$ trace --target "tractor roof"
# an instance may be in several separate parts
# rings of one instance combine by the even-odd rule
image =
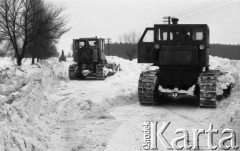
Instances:
[[[99,39],[104,40],[104,38],[100,38],[92,37],[87,37],[89,38],[85,38],[73,39],[74,40],[101,40]]]
[[[208,28],[208,25],[206,24],[155,24],[154,27],[171,27],[169,28],[174,27],[203,27]]]

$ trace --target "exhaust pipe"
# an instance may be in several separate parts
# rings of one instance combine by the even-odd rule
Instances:
[[[179,19],[177,18],[172,18],[172,24],[178,24]]]

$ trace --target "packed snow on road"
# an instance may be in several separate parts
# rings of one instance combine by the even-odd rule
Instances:
[[[80,150],[89,151],[100,151],[104,150],[109,151],[128,151],[143,150],[142,145],[143,140],[142,125],[145,121],[170,121],[173,129],[166,132],[165,136],[171,140],[174,134],[173,130],[177,128],[193,129],[199,128],[208,129],[210,123],[213,123],[214,127],[220,130],[227,128],[231,128],[236,131],[237,139],[237,144],[240,145],[240,84],[239,80],[240,74],[240,60],[231,60],[218,57],[210,57],[210,69],[217,69],[227,73],[219,78],[218,87],[225,88],[230,82],[234,85],[231,95],[218,101],[216,109],[203,108],[199,108],[192,103],[192,99],[170,101],[162,105],[152,106],[139,106],[137,93],[139,74],[151,64],[138,64],[136,60],[130,61],[114,56],[110,56],[106,59],[119,63],[121,67],[121,71],[112,76],[108,77],[104,80],[69,80],[68,75],[68,67],[72,62],[72,58],[68,58],[66,62],[58,62],[58,58],[52,58],[47,60],[43,60],[32,66],[30,60],[25,60],[21,67],[16,66],[11,58],[0,58],[0,115],[1,119],[0,126],[0,151],[4,150],[15,151],[76,151]],[[221,134],[217,135],[214,143],[217,144]],[[200,142],[200,146],[207,146],[205,142]],[[160,146],[159,144],[159,149],[166,150]]]

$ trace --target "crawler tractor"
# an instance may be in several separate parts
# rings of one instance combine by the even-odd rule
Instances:
[[[177,98],[188,95],[197,97],[198,103],[200,107],[216,107],[217,91],[217,79],[222,73],[218,70],[209,70],[209,53],[210,49],[209,44],[209,29],[207,24],[178,24],[178,19],[176,18],[168,17],[168,24],[155,24],[153,28],[146,28],[138,43],[138,63],[152,63],[152,65],[140,74],[138,89],[139,102],[143,105],[148,104],[154,104],[162,101],[165,96]],[[232,87],[229,85],[227,90],[223,91],[227,93]],[[192,94],[188,93],[192,90]]]
[[[66,62],[66,56],[64,55],[64,51],[62,49],[62,53],[60,57],[59,58],[59,62],[63,61]]]
[[[112,75],[119,70],[120,67],[121,66],[115,63],[109,64],[106,59],[104,47],[105,43],[103,38],[99,38],[95,37],[96,38],[87,38],[73,39],[73,46],[72,44],[73,52],[73,58],[74,64],[70,65],[69,70],[69,76],[70,80],[81,79],[98,79],[103,80],[107,76]]]

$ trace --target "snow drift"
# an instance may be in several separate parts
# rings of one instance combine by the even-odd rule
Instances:
[[[240,132],[239,126],[240,124],[240,60],[230,60],[225,58],[215,57],[210,56],[210,64],[211,64],[210,68],[213,69],[217,69],[221,71],[221,72],[225,72],[228,73],[224,76],[219,77],[218,81],[219,80],[218,87],[222,88],[226,88],[226,84],[233,83],[233,88],[231,94],[228,98],[221,100],[221,101],[218,107],[222,109],[224,112],[224,114],[220,113],[219,114],[222,119],[221,120],[223,123],[223,125],[228,125],[225,123],[227,123],[233,127],[239,134]]]
[[[66,77],[66,73],[64,73],[64,66],[55,59],[48,59],[50,60],[40,62],[35,65],[24,65],[21,67],[16,67],[8,62],[7,65],[0,67],[0,104],[0,121],[0,150],[12,150],[16,151],[21,150],[30,150],[28,151],[37,150],[44,150],[47,148],[49,140],[51,133],[53,133],[52,128],[50,128],[54,126],[54,120],[51,120],[51,115],[46,107],[47,103],[44,97],[45,91],[49,91],[58,85],[59,81],[58,79]]]

